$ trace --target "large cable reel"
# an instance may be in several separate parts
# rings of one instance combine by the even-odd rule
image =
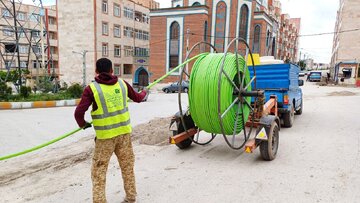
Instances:
[[[185,75],[190,78],[188,95],[189,99],[189,110],[192,118],[198,130],[198,134],[202,130],[212,134],[211,138],[205,141],[201,142],[190,137],[196,144],[208,144],[213,140],[216,134],[222,134],[227,144],[233,149],[241,149],[249,138],[253,128],[253,121],[248,131],[245,126],[249,117],[253,120],[255,116],[255,111],[251,104],[252,87],[256,89],[256,81],[255,70],[252,79],[247,66],[247,60],[249,53],[253,62],[253,58],[248,45],[243,38],[237,38],[232,40],[226,48],[224,53],[217,53],[214,46],[205,42],[200,42],[194,45],[190,50],[186,58],[188,58],[196,47],[203,45],[209,46],[216,52],[199,57],[194,63],[190,75],[183,67],[180,75],[179,90],[181,90],[182,82]],[[179,91],[179,108],[182,122],[187,132],[184,120],[184,113],[181,100],[181,91]],[[239,53],[239,44],[243,42],[246,46],[246,54],[244,59]],[[234,47],[235,53],[229,53],[230,47]]]

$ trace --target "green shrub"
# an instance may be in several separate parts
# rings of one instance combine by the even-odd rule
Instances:
[[[51,92],[53,92],[54,87],[53,83],[48,79],[50,78],[44,77],[39,77],[39,82],[36,83],[36,90],[39,90],[46,93]]]
[[[71,97],[76,98],[80,98],[83,92],[83,88],[80,84],[76,83],[74,84],[73,84],[69,87],[68,88],[66,91],[66,93],[68,93]]]
[[[68,88],[68,84],[65,82],[63,82],[61,87],[60,90],[67,90]]]
[[[7,101],[12,94],[12,90],[10,86],[9,88],[5,82],[0,82],[0,100],[3,101],[3,100]]]
[[[26,98],[30,96],[31,92],[31,88],[30,87],[22,86],[20,88],[20,95],[24,98]]]

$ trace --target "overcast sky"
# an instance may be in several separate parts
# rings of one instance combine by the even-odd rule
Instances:
[[[301,34],[310,34],[332,32],[334,31],[337,10],[339,6],[339,0],[281,0],[282,3],[283,13],[288,13],[292,17],[299,17],[302,19],[301,24]],[[329,63],[331,58],[333,35],[328,35],[305,37],[300,37],[300,46],[302,54],[302,57],[304,57],[304,53],[308,56],[315,59],[315,62]],[[171,0],[155,0],[159,2],[162,8],[171,7]],[[44,4],[48,5],[51,4],[55,4],[56,0],[43,0]],[[24,0],[24,1],[32,2],[32,0]]]

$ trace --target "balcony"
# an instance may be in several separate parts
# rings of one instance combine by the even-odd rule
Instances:
[[[48,11],[48,15],[54,17],[56,17],[56,6],[49,6],[45,8],[49,8],[46,10]]]
[[[50,42],[50,46],[56,46],[57,48],[58,44],[58,40],[52,39],[50,39],[49,42]]]
[[[49,27],[49,31],[52,31],[57,32],[57,26],[52,24],[49,24],[49,25],[48,29]]]
[[[51,54],[52,58],[54,61],[58,61],[59,59],[59,55],[55,53],[56,54]]]

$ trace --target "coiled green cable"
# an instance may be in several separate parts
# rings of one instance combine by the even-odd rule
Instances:
[[[189,94],[189,105],[192,118],[198,127],[208,133],[222,134],[218,112],[218,82],[221,77],[221,113],[225,112],[228,107],[235,101],[237,95],[234,95],[234,87],[224,74],[219,74],[221,70],[221,63],[225,54],[212,53],[199,57],[194,64],[190,75]],[[226,135],[233,135],[235,126],[236,116],[239,107],[236,103],[223,118],[223,126]],[[227,54],[225,59],[224,70],[230,78],[232,78],[235,84],[239,84],[237,72],[236,61],[237,58],[235,54]],[[246,122],[250,113],[250,108],[244,104],[239,110],[239,114],[244,114],[244,121]],[[246,67],[245,60],[240,56],[238,56],[239,69],[243,75]],[[242,116],[239,116],[237,123],[236,133],[239,133],[244,128],[244,124],[242,120]],[[249,71],[246,71],[244,86],[250,82],[250,76]],[[251,98],[247,97],[246,99],[250,104]],[[251,86],[246,90],[251,92]]]

